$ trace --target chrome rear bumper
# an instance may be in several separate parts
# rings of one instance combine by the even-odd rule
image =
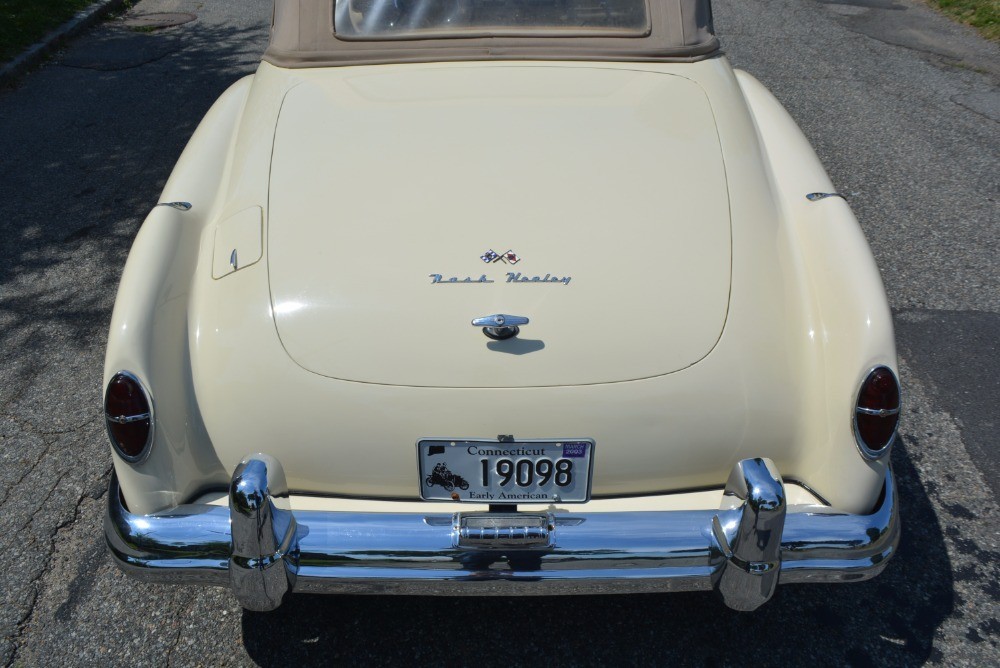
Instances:
[[[470,513],[440,513],[429,503],[427,514],[291,511],[281,464],[270,455],[248,455],[234,473],[227,507],[190,504],[152,515],[133,515],[124,507],[116,477],[111,481],[104,527],[109,549],[117,565],[129,575],[148,581],[229,586],[245,608],[260,610],[276,609],[288,592],[460,595],[528,595],[658,592],[716,589],[730,608],[752,611],[769,599],[778,583],[853,581],[875,577],[894,553],[900,536],[894,481],[890,470],[879,505],[869,516],[827,512],[788,512],[781,478],[769,459],[746,459],[734,466],[719,510],[553,514],[525,511],[523,526],[509,516],[480,514],[470,523]]]

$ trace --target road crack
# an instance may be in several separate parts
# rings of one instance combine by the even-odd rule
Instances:
[[[82,504],[88,499],[98,499],[103,493],[89,493],[85,490],[80,493],[75,502],[71,516],[59,522],[48,533],[47,542],[47,556],[38,574],[28,580],[27,587],[29,597],[24,615],[20,615],[16,625],[17,630],[9,639],[13,648],[9,661],[5,664],[6,668],[16,665],[22,646],[21,641],[35,613],[40,594],[44,587],[44,581],[52,572],[55,549],[60,533],[72,527],[80,520]],[[69,473],[63,471],[36,510],[32,513],[28,522],[19,529],[17,533],[23,531],[47,505],[49,499]],[[33,537],[26,547],[30,548],[41,543],[38,539]],[[112,467],[108,467],[103,474],[104,482],[110,477]]]
[[[180,643],[184,627],[184,619],[188,617],[197,601],[196,597],[190,597],[188,604],[178,611],[176,616],[178,624],[177,633],[166,654],[166,666],[169,668],[173,665],[173,655]]]
[[[974,108],[962,102],[958,99],[960,95],[954,95],[948,98],[953,103],[977,115],[986,120],[996,124],[1000,124],[1000,120],[999,120],[981,112]]]
[[[49,451],[55,440],[50,440],[42,439],[45,444],[44,448],[39,456],[17,480],[9,486],[0,501],[0,509],[5,505],[16,488],[20,486],[27,477],[37,468]]]

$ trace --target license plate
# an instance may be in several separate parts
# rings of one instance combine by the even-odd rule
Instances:
[[[499,504],[560,503],[581,503],[589,500],[594,441],[586,439],[502,442],[481,440],[425,439],[418,442],[420,494],[423,499]]]

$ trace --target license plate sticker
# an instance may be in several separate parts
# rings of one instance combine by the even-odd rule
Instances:
[[[586,439],[504,442],[491,441],[425,439],[417,443],[421,499],[496,504],[527,504],[580,503],[589,501],[594,442]]]

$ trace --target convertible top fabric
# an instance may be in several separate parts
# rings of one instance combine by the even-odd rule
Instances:
[[[714,33],[710,0],[649,0],[650,32],[644,35],[590,37],[573,35],[561,36],[548,35],[530,36],[490,35],[436,37],[430,38],[349,39],[334,32],[334,3],[329,0],[275,0],[271,40],[263,59],[276,66],[291,68],[472,60],[577,60],[600,61],[696,61],[712,56],[719,51],[719,42]]]

